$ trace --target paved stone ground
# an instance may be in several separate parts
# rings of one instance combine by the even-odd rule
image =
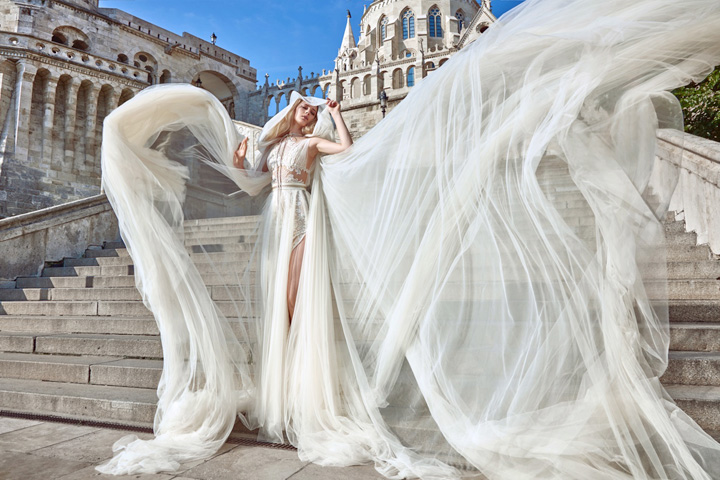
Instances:
[[[222,480],[226,479],[241,480],[352,480],[383,479],[371,466],[340,468],[322,467],[299,460],[295,451],[256,446],[227,444],[211,459],[186,465],[177,473],[167,474],[120,476],[103,475],[94,470],[95,466],[110,458],[112,444],[126,433],[122,431],[58,423],[0,417],[0,480],[83,480],[92,479],[125,480]],[[148,434],[138,434],[142,438],[150,438]]]

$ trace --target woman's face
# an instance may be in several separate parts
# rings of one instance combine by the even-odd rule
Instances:
[[[295,122],[302,128],[304,128],[315,120],[317,116],[317,112],[318,108],[309,104],[304,101],[301,101],[296,108],[294,118]]]

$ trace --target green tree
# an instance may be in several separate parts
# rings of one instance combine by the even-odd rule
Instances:
[[[675,94],[680,101],[683,111],[685,122],[685,131],[689,133],[716,141],[720,141],[720,67],[717,67],[704,81],[698,84],[693,83],[687,86],[675,90]]]

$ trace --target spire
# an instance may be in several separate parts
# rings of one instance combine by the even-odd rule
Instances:
[[[356,44],[351,24],[351,15],[349,10],[348,10],[346,27],[343,38],[342,44],[339,50],[339,55],[341,55],[343,51],[357,47]]]

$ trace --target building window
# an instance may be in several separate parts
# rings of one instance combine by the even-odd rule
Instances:
[[[457,20],[458,28],[458,33],[461,33],[463,28],[465,25],[465,18],[464,14],[462,10],[458,10],[455,16]]]
[[[381,41],[385,41],[387,34],[388,17],[385,16],[384,15],[380,21],[380,37]]]
[[[414,13],[410,10],[406,10],[402,17],[403,35],[403,39],[414,38],[415,36],[415,18]]]
[[[414,76],[415,68],[411,66],[408,70],[407,73],[407,81],[406,83],[408,87],[410,87],[414,86]]]
[[[428,14],[429,30],[429,37],[442,37],[441,15],[438,7],[434,7],[430,9]]]

